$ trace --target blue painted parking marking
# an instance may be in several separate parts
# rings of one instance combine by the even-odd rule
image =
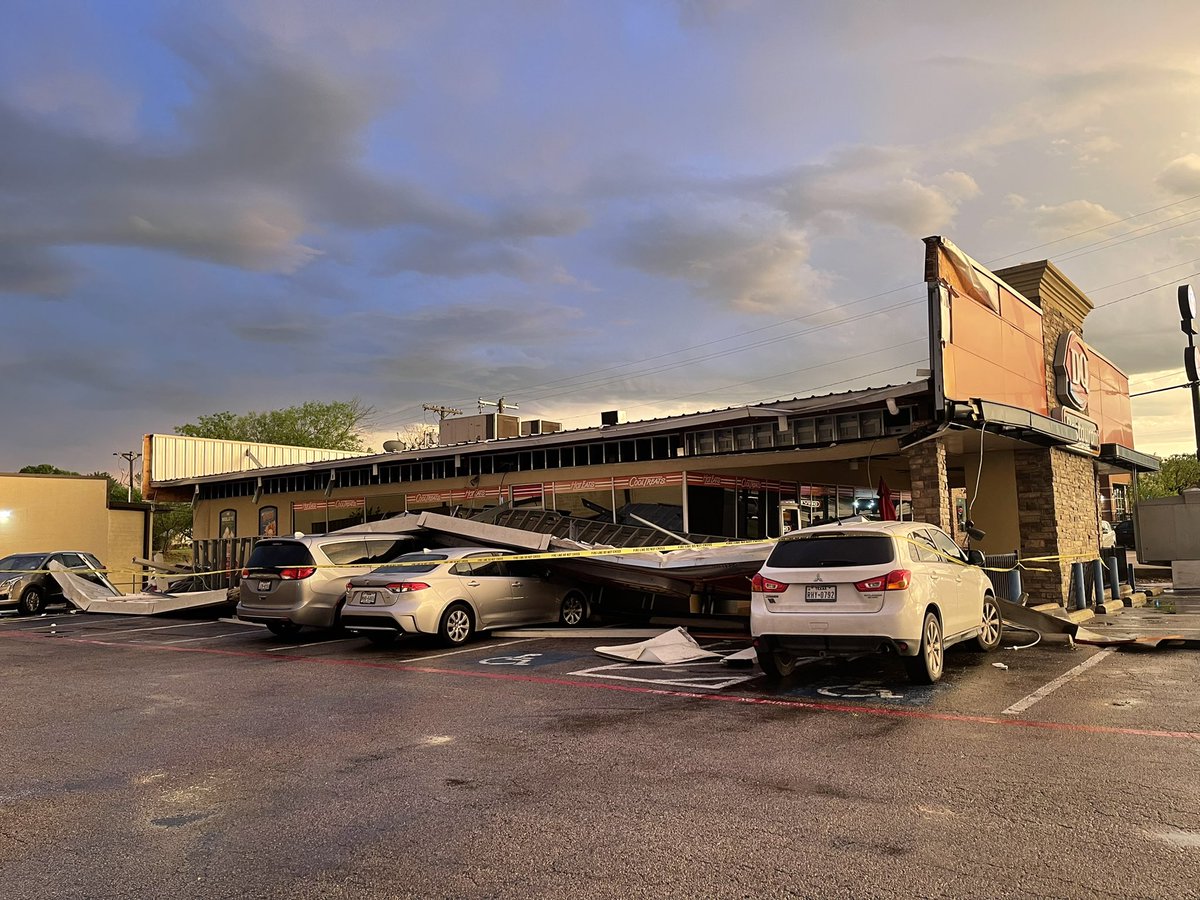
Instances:
[[[525,653],[519,654],[490,656],[476,661],[479,665],[525,669],[545,666],[577,658],[574,654],[564,653]]]
[[[777,693],[817,700],[843,700],[911,706],[924,706],[930,704],[940,686],[917,686],[898,681],[886,681],[879,679],[868,679],[856,680],[834,677],[784,688]]]

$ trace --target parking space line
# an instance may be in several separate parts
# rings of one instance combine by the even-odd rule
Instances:
[[[89,637],[99,637],[128,634],[140,632],[166,630],[178,628],[195,627],[214,624],[210,621],[203,621],[164,626],[150,627],[130,629],[122,629],[104,632],[89,633]]]
[[[343,638],[323,641],[317,641],[301,644],[296,644],[286,645],[272,648],[268,648],[263,652],[277,652],[285,650],[293,650],[308,647],[334,644],[358,639],[356,638]]]
[[[476,651],[489,651],[495,648],[510,646],[517,644],[532,642],[537,639],[531,638],[526,639],[515,640],[497,644],[489,644],[486,646],[479,646],[425,656],[415,657],[413,661],[422,661],[430,659],[434,659]]]
[[[204,636],[195,638],[189,638],[164,641],[162,645],[170,645],[206,641],[247,635],[251,632],[225,632],[220,634]]]
[[[29,630],[18,627],[23,625],[36,628],[41,626],[66,620],[72,620],[77,619],[75,615],[67,613],[53,616],[37,617],[16,616],[0,619],[0,627],[11,625],[16,630]]]
[[[1111,647],[1100,651],[1082,663],[1071,669],[1002,711],[1002,715],[1016,715],[1028,709],[1062,686],[1088,669],[1096,665],[1108,656],[1115,652],[1115,648]]]

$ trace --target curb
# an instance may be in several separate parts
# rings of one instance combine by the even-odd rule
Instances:
[[[1098,605],[1095,610],[1096,614],[1113,615],[1124,611],[1125,605],[1121,599],[1109,600]]]
[[[1124,604],[1128,607],[1140,608],[1147,606],[1147,597],[1145,593],[1139,591],[1128,595],[1123,598]]]

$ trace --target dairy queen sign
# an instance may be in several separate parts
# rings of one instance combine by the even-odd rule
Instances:
[[[1065,406],[1083,413],[1087,410],[1089,397],[1089,360],[1086,346],[1077,332],[1069,330],[1060,336],[1056,350],[1054,365],[1057,398]]]

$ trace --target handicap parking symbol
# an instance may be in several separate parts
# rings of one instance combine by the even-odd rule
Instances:
[[[554,664],[576,658],[573,654],[559,652],[537,653],[529,653],[491,657],[477,660],[478,664],[487,666],[500,667],[535,668]]]
[[[861,701],[869,703],[873,701],[904,706],[921,706],[929,704],[933,699],[936,688],[908,686],[871,679],[854,682],[824,680],[820,682],[799,685],[781,692],[793,696],[801,696],[817,700]]]

